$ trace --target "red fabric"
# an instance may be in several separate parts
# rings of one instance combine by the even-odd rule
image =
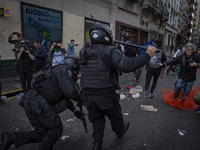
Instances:
[[[182,103],[179,99],[182,94],[182,92],[180,92],[179,96],[176,101],[174,101],[172,100],[174,96],[174,90],[170,89],[161,89],[160,91],[162,95],[162,100],[166,103],[170,105],[175,108],[183,109],[184,110],[188,110],[192,111],[198,107],[199,107],[193,100],[194,94],[200,91],[200,86],[196,86],[198,87],[193,87],[192,89],[183,102]]]
[[[125,88],[127,89],[131,89],[132,87],[133,86],[129,85]]]
[[[75,44],[75,46],[78,46],[78,44]]]

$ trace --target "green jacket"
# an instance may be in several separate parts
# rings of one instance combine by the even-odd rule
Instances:
[[[15,45],[14,48],[19,49],[20,51],[21,47],[21,40],[12,40],[12,36],[9,36],[8,38],[8,42]],[[14,55],[17,56],[18,52],[14,51]]]

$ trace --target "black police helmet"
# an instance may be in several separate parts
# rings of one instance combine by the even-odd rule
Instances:
[[[21,45],[25,43],[27,46],[29,43],[30,42],[26,39],[22,39],[24,40],[21,40]]]
[[[96,23],[91,27],[90,32],[90,39],[92,44],[97,43],[101,43],[105,44],[112,45],[112,42],[113,38],[111,29],[106,25],[98,22]]]
[[[80,69],[79,62],[80,57],[76,54],[70,54],[72,55],[68,55],[63,59],[65,60],[63,60],[65,64],[66,64],[73,70],[73,74],[74,78],[78,78],[77,77],[78,74]]]

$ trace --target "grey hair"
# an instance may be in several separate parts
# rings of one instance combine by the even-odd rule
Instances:
[[[194,50],[195,50],[195,46],[191,43],[188,43],[184,45],[183,49],[184,53],[188,47],[190,47]]]

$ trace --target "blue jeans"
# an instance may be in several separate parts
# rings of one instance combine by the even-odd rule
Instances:
[[[183,93],[180,98],[180,100],[182,100],[183,101],[186,97],[192,88],[194,81],[190,82],[186,82],[179,78],[178,77],[177,82],[175,87],[174,98],[172,99],[176,99],[179,95],[180,91],[183,86],[183,84],[185,84]]]

